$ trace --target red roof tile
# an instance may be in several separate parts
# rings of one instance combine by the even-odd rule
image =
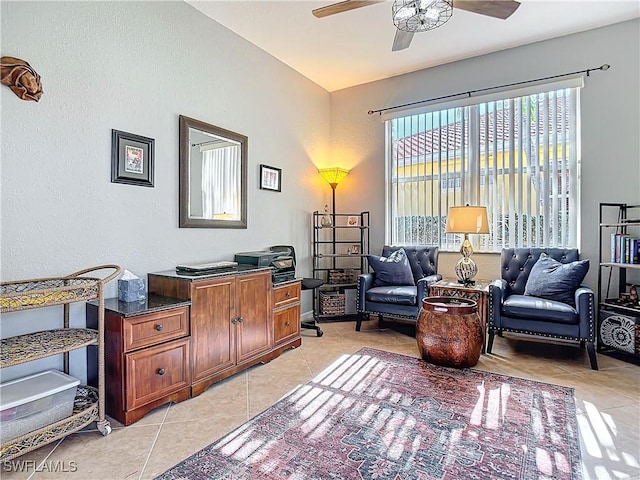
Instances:
[[[393,141],[398,159],[428,156],[442,151],[457,152],[461,150],[463,129],[462,120],[457,122],[435,128],[416,134]],[[494,139],[497,143],[497,150],[502,151],[503,143],[507,148],[510,137],[508,106],[504,109],[498,110],[489,114],[489,142],[486,133],[487,114],[480,116],[480,145],[483,150],[487,146],[493,150]],[[563,135],[561,105],[567,99],[559,98],[555,125],[557,135]],[[514,119],[514,140],[517,144],[519,138],[518,119]],[[537,122],[531,122],[531,139],[535,138],[537,134]],[[464,126],[468,137],[469,122],[467,121]],[[568,129],[568,118],[565,118],[565,125]],[[493,135],[494,121],[496,133]],[[465,144],[465,148],[468,149],[468,140]],[[553,112],[549,111],[550,120]],[[540,130],[543,131],[543,125],[540,125]],[[445,148],[440,148],[441,144]]]

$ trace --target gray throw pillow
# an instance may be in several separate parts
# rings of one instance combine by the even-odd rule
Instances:
[[[545,253],[541,253],[539,259],[533,266],[526,284],[524,294],[548,299],[565,303],[575,307],[575,291],[580,285],[587,273],[589,268],[589,260],[582,260],[564,264],[550,257]]]
[[[369,264],[375,273],[375,277],[373,286],[386,286],[415,285],[415,283],[412,272],[405,250],[402,247],[389,255],[389,257],[384,257],[373,255],[368,255]]]

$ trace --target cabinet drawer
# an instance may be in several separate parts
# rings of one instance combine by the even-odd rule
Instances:
[[[301,301],[300,300],[300,282],[280,287],[274,288],[274,308],[278,308],[287,305]]]
[[[189,316],[187,307],[183,307],[150,314],[124,318],[123,326],[124,342],[124,350],[125,352],[156,344],[188,335],[189,331]]]
[[[124,355],[127,381],[125,410],[131,410],[163,397],[190,385],[191,380],[189,358],[189,338],[185,338]]]
[[[300,305],[297,305],[278,311],[274,313],[274,340],[275,344],[292,339],[293,338],[300,335]]]

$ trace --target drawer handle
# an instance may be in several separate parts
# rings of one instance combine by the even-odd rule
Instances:
[[[155,326],[155,330],[159,332],[161,332],[163,330],[163,326],[162,324],[158,324]]]
[[[238,323],[242,323],[244,321],[243,317],[238,317],[238,320],[237,318]]]
[[[157,374],[161,376],[165,374],[165,370],[164,368],[160,368],[159,370],[158,368]]]
[[[285,327],[289,327],[290,326],[290,322],[288,321],[285,322]]]
[[[291,294],[288,290],[285,294],[285,297],[288,298],[292,295]]]

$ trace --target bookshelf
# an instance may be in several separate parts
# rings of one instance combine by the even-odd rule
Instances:
[[[640,290],[640,205],[632,205],[624,203],[601,203],[599,209],[599,261],[597,294],[598,298],[598,352],[620,352],[623,358],[637,362],[640,358],[640,302],[638,294]]]
[[[340,320],[355,315],[355,298],[358,275],[367,271],[367,256],[369,252],[369,212],[332,214],[315,211],[313,215],[313,277],[322,279],[325,283],[314,291],[314,318],[321,320]]]

